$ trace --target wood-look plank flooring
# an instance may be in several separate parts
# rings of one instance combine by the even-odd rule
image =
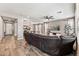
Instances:
[[[25,45],[26,42],[24,40],[20,40],[18,41],[15,36],[7,36],[3,38],[0,42],[0,56],[49,56],[49,55],[45,53],[34,47],[27,44]],[[79,49],[78,47],[77,55],[79,56]]]
[[[25,55],[24,51],[20,46],[19,48],[18,42],[14,36],[7,36],[3,38],[0,42],[0,56],[12,56]]]
[[[40,51],[34,47],[27,45],[29,44],[25,45],[25,41],[21,42],[17,40],[15,36],[7,36],[3,38],[0,42],[0,56],[39,56],[44,54],[44,55],[46,54]],[[36,50],[37,50],[37,51],[36,52]]]

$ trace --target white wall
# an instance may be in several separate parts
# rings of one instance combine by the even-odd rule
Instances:
[[[3,36],[3,21],[1,17],[0,18],[0,41]]]
[[[23,39],[23,17],[18,17],[18,40]]]
[[[79,21],[79,3],[76,4],[76,8],[75,11],[76,9],[75,16],[75,26],[76,24],[75,28],[78,41],[78,45],[79,43],[79,23],[78,25]]]
[[[15,27],[15,31],[14,35],[17,36],[18,34],[18,23],[15,23],[14,25]]]

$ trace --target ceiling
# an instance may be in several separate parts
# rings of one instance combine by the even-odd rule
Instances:
[[[27,18],[31,17],[32,19],[32,21],[42,21],[40,18],[44,16],[52,16],[56,19],[69,17],[74,16],[74,4],[72,3],[0,3],[0,15],[7,15],[18,16],[22,16],[26,18]]]

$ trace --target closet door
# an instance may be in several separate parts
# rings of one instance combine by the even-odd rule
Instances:
[[[11,35],[12,33],[12,24],[8,23],[6,25],[5,34],[7,35]]]

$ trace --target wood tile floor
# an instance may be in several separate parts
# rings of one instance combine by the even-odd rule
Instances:
[[[25,41],[23,40],[18,41],[16,38],[17,37],[11,36],[7,36],[3,38],[0,42],[0,56],[49,56],[49,55],[43,52],[36,48],[32,46],[27,45],[29,44],[25,45]],[[77,54],[79,57],[79,48]]]

